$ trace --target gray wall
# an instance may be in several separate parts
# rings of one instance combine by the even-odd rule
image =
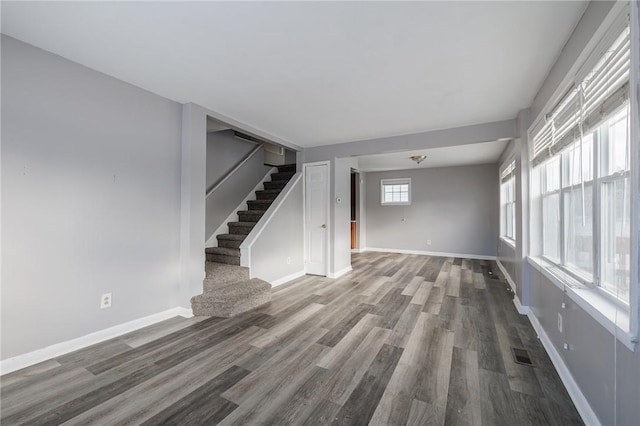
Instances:
[[[304,270],[304,237],[303,228],[304,224],[303,203],[303,179],[299,179],[280,207],[259,237],[254,242],[251,252],[251,276],[271,282],[287,276]]]
[[[24,353],[178,306],[180,209],[181,105],[2,35],[2,247],[2,359]],[[113,308],[99,310],[100,295],[108,292],[113,294]]]
[[[386,172],[366,173],[366,233],[367,247],[397,249],[490,256],[495,256],[498,235],[499,193],[497,164],[471,166],[407,170]],[[380,180],[388,178],[412,178],[412,202],[410,206],[380,206]],[[427,245],[427,240],[431,240],[431,245]]]
[[[613,425],[617,416],[617,425],[636,425],[640,416],[640,409],[638,405],[638,397],[640,393],[640,353],[634,353],[621,343],[569,297],[563,297],[563,291],[534,268],[528,268],[530,276],[530,310],[535,315],[567,367],[602,424]],[[562,314],[564,332],[560,333],[557,327],[558,312]],[[571,350],[563,349],[563,343],[569,343]],[[561,302],[566,302],[566,309],[561,308]]]
[[[225,131],[212,132],[207,134],[206,161],[206,187],[208,188],[217,182],[236,166],[239,161],[253,149],[258,145],[235,137],[232,130],[223,130]],[[258,157],[264,158],[264,155]]]
[[[219,226],[223,224],[230,214],[237,210],[238,206],[264,178],[272,166],[264,166],[264,151],[262,149],[256,153],[234,173],[206,199],[205,241],[209,240]],[[256,145],[252,143],[240,140],[234,137],[232,131],[224,131],[207,134],[207,188],[216,183],[237,165]],[[216,240],[208,245],[217,246]]]

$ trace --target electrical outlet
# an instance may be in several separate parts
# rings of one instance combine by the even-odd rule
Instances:
[[[558,315],[558,331],[562,333],[563,331],[563,319],[561,314],[559,312]]]
[[[427,241],[427,245],[431,245],[431,243],[432,243],[430,239],[428,240]]]
[[[100,307],[101,309],[110,308],[112,303],[112,294],[110,293],[106,293],[101,296]]]
[[[287,265],[291,264],[291,259],[292,258],[288,257],[286,259],[286,264],[289,264]]]

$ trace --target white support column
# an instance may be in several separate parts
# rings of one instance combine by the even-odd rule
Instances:
[[[204,109],[192,103],[183,104],[182,118],[181,179],[180,257],[180,271],[179,304],[184,307],[190,307],[190,298],[202,292],[202,282],[204,277],[205,253],[205,204],[206,182],[206,125],[207,115]]]

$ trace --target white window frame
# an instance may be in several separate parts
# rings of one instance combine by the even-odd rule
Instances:
[[[402,206],[411,205],[411,194],[412,190],[411,185],[411,178],[396,178],[392,179],[380,179],[380,202],[382,206]],[[408,201],[385,201],[385,186],[395,186],[398,185],[408,185]]]
[[[566,225],[566,216],[565,195],[569,192],[582,188],[580,183],[565,183],[564,178],[566,174],[564,156],[574,149],[573,144],[580,144],[579,139],[540,165],[541,189],[541,199],[555,194],[559,194],[559,255],[559,259],[553,259],[544,254],[544,248],[541,248],[541,258],[560,270],[585,287],[594,288],[605,297],[625,310],[629,310],[629,302],[617,297],[601,286],[601,270],[602,226],[601,215],[603,207],[601,201],[602,184],[622,180],[629,177],[629,171],[602,176],[600,160],[603,148],[608,147],[608,126],[609,120],[592,131],[593,137],[593,148],[592,171],[591,179],[585,180],[584,184],[592,194],[593,205],[592,216],[592,231],[593,273],[589,274],[575,266],[570,264],[567,258],[567,243],[565,237]],[[546,192],[546,166],[549,161],[559,161],[558,176],[559,188]],[[541,219],[539,241],[543,241],[545,224],[543,214],[543,203],[540,201],[538,213]],[[627,108],[626,104],[608,118],[613,119],[620,111]]]
[[[516,237],[516,184],[515,175],[513,174],[501,183],[500,200],[500,237],[512,245],[515,245]],[[509,211],[511,214],[511,229],[508,225]]]
[[[535,186],[543,183],[541,178],[532,180],[530,198],[532,236],[538,235],[531,240],[530,254],[527,258],[528,263],[561,289],[629,349],[633,351],[640,350],[640,345],[637,344],[640,331],[640,284],[638,280],[639,271],[638,259],[640,223],[640,198],[637,185],[640,165],[640,148],[637,141],[640,136],[640,120],[637,115],[640,110],[640,102],[638,98],[640,59],[639,48],[637,5],[636,12],[629,14],[629,4],[616,8],[619,13],[589,56],[577,69],[575,73],[565,77],[563,85],[567,93],[578,85],[591,69],[618,34],[624,21],[628,22],[631,14],[631,69],[629,81],[629,94],[625,100],[630,103],[629,111],[630,127],[630,170],[623,175],[629,176],[631,184],[630,193],[630,220],[631,246],[629,304],[624,302],[593,283],[589,286],[572,274],[542,256],[543,235],[542,200],[544,188]],[[540,176],[543,163],[536,164],[535,154],[541,150],[534,137],[548,119],[554,119],[553,101],[560,106],[566,98],[559,89],[555,98],[547,104],[529,130],[529,171],[531,177]],[[598,180],[594,179],[593,190],[598,193],[593,200],[594,210],[594,222],[600,222],[601,202],[600,195],[602,183],[624,177],[618,176],[603,176]],[[600,247],[603,236],[599,227],[594,234],[594,269],[601,268]],[[607,120],[613,117],[615,113],[607,113]],[[561,252],[564,252],[564,241],[561,241]],[[593,168],[594,176],[601,170]],[[562,227],[560,237],[564,239],[564,231]],[[594,157],[598,147],[594,146]],[[564,214],[560,217],[564,220]]]

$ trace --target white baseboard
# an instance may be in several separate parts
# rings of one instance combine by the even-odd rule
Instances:
[[[401,249],[383,248],[379,248],[368,247],[362,250],[363,251],[383,252],[405,254],[411,254],[424,255],[446,257],[451,257],[472,259],[485,260],[497,260],[497,256],[492,256],[472,254],[455,253],[441,252],[425,251],[409,250]]]
[[[504,266],[498,258],[496,261],[497,265],[501,271],[511,288],[514,293],[516,293],[516,286],[510,275]]]
[[[349,266],[344,268],[341,270],[334,273],[329,272],[327,275],[328,278],[336,279],[352,271],[352,267],[350,264]]]
[[[351,253],[361,253],[365,251],[365,249],[361,249],[357,248],[355,249],[351,249]]]
[[[288,275],[279,279],[275,280],[271,282],[272,287],[276,287],[284,284],[290,281],[305,275],[305,272],[306,271],[302,270]]]
[[[529,307],[522,305],[520,300],[517,295],[516,286],[510,275],[504,266],[498,258],[496,263],[510,286],[514,294],[513,302],[519,314],[523,315],[527,315],[529,312]]]
[[[180,307],[176,307],[168,310],[121,324],[83,336],[10,358],[0,361],[0,374],[2,375],[57,357],[125,334],[167,319],[177,316],[182,316],[188,318],[193,316],[191,309]]]
[[[561,356],[542,327],[537,318],[530,309],[527,315],[530,321],[559,375],[584,423],[589,426],[600,426],[601,423],[584,395],[576,382]]]
[[[520,315],[528,315],[530,311],[528,306],[522,305],[520,300],[517,295],[514,295],[514,297],[513,302],[517,310]]]

